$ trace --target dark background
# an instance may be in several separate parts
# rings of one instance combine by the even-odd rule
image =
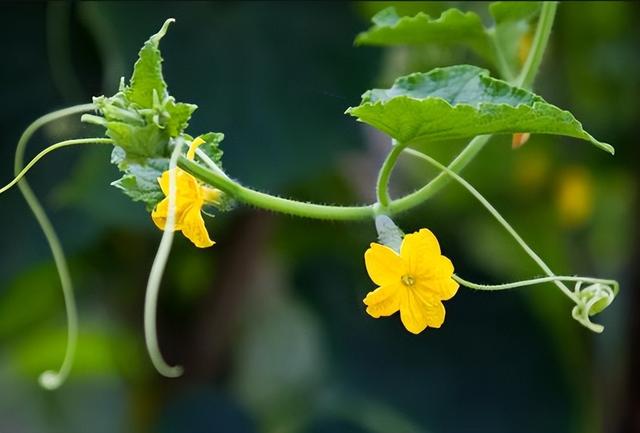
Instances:
[[[48,157],[28,175],[57,228],[69,258],[79,304],[81,331],[77,360],[68,383],[50,393],[37,386],[37,374],[60,365],[66,333],[62,296],[47,244],[17,189],[0,196],[0,433],[98,432],[227,432],[231,433],[410,432],[475,433],[640,432],[640,320],[638,316],[638,159],[640,7],[632,2],[562,2],[535,90],[550,102],[571,111],[594,136],[617,147],[614,158],[579,140],[535,135],[521,150],[511,150],[509,137],[495,138],[463,173],[513,224],[558,274],[578,274],[620,279],[622,291],[612,306],[596,319],[607,326],[603,335],[592,334],[571,318],[569,301],[550,285],[493,294],[462,290],[448,303],[444,328],[413,336],[404,330],[397,317],[376,321],[365,314],[361,299],[373,286],[364,269],[363,253],[376,234],[372,223],[317,222],[242,207],[208,222],[216,247],[199,251],[178,235],[162,286],[159,310],[160,344],[168,360],[186,367],[183,379],[164,379],[153,370],[144,348],[142,317],[145,283],[160,237],[143,206],[132,202],[108,184],[118,176],[107,147],[68,148]],[[182,3],[164,2],[36,3],[0,3],[0,180],[10,181],[15,144],[28,123],[47,112],[116,92],[120,75],[129,76],[140,45],[170,16],[178,20],[161,43],[170,91],[178,100],[199,104],[189,130],[193,135],[211,130],[226,133],[224,165],[230,175],[251,187],[304,200],[342,204],[371,203],[375,178],[387,141],[342,113],[371,86],[388,86],[397,75],[457,63],[484,64],[464,48],[435,46],[411,49],[354,48],[353,38],[386,3],[294,2]],[[498,283],[540,274],[479,204],[453,184],[427,203],[396,220],[408,232],[427,227],[434,231],[459,274],[475,282]],[[33,141],[27,155],[62,139],[101,134],[72,116],[47,126]],[[418,162],[403,159],[393,182],[395,196],[423,185],[435,173]],[[448,162],[465,143],[435,143],[425,150]],[[427,2],[400,5],[438,15],[448,4]],[[485,2],[451,2],[453,6],[476,11],[488,20]]]

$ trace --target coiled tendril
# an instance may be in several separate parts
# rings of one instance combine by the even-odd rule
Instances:
[[[584,281],[579,281],[575,284],[573,292],[575,296],[576,304],[572,310],[572,317],[584,326],[595,332],[601,333],[604,328],[602,325],[592,322],[590,318],[606,309],[613,301],[619,290],[619,286],[617,282],[613,281],[607,283],[601,282],[596,282],[582,288]]]

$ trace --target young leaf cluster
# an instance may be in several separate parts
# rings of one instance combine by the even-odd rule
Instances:
[[[178,102],[169,93],[162,71],[162,60],[159,43],[173,20],[167,20],[158,33],[152,36],[142,47],[128,86],[121,80],[119,91],[112,97],[99,96],[93,99],[98,112],[103,116],[87,115],[83,116],[83,121],[101,125],[106,129],[106,135],[115,141],[111,161],[123,173],[123,177],[111,183],[135,201],[144,202],[149,212],[164,197],[157,180],[169,165],[169,158],[173,145],[173,140],[178,137],[188,140],[194,138],[185,133],[191,116],[198,106],[193,104]],[[218,146],[224,136],[219,133],[209,133],[201,136],[206,143],[200,147],[214,162],[219,163],[222,153]]]

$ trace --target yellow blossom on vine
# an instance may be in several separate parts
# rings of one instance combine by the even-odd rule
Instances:
[[[374,242],[365,253],[365,262],[368,273],[373,282],[380,287],[366,295],[364,302],[367,306],[366,312],[375,318],[391,315],[398,311],[405,328],[412,333],[418,334],[428,327],[440,328],[445,319],[445,309],[441,301],[451,299],[456,293],[460,285],[452,278],[454,267],[450,260],[441,254],[439,243],[433,233],[427,229],[421,229],[420,231],[406,235],[402,241],[399,254],[391,248]]]
[[[176,189],[175,202],[175,225],[174,230],[182,232],[184,236],[191,240],[196,247],[203,248],[212,246],[215,242],[210,239],[201,212],[205,203],[218,203],[221,196],[221,190],[207,187],[199,183],[197,179],[190,174],[179,168],[175,168]],[[169,205],[169,183],[172,170],[166,170],[158,180],[165,198],[157,204],[151,215],[154,222],[161,231],[165,229]],[[188,159],[193,160],[196,148],[205,142],[199,137],[192,141],[187,154]]]

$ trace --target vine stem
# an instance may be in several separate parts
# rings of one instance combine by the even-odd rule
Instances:
[[[431,157],[421,152],[411,149],[405,149],[405,152],[424,160],[445,173],[450,176],[471,193],[492,215],[506,230],[522,248],[538,265],[550,278],[557,278],[546,264],[502,216],[473,186],[464,179]],[[572,291],[564,284],[556,279],[551,281],[568,297],[578,304],[578,300]]]
[[[73,291],[73,287],[64,253],[55,231],[42,206],[25,179],[23,178],[17,184],[28,205],[36,218],[46,238],[52,253],[62,288],[67,318],[67,344],[63,361],[58,371],[49,370],[44,372],[39,376],[39,383],[45,388],[51,390],[58,388],[67,378],[72,366],[76,348],[78,335],[78,316]],[[17,144],[14,162],[14,175],[18,176],[23,169],[23,162],[26,146],[30,139],[37,130],[46,124],[64,117],[89,111],[95,109],[94,104],[82,104],[55,111],[47,114],[37,119],[28,126],[21,136]]]
[[[542,5],[540,16],[530,51],[519,75],[514,84],[527,89],[531,87],[537,74],[549,41],[551,31],[555,18],[557,7],[557,2],[553,1],[552,2],[544,1]]]
[[[403,148],[402,144],[401,144],[392,139],[392,146],[391,150],[387,155],[379,172],[376,187],[376,197],[382,211],[386,210],[390,203],[390,199],[388,189],[388,185],[391,173]]]
[[[390,214],[397,214],[408,210],[422,203],[430,198],[438,192],[450,182],[451,178],[444,173],[441,173],[420,189],[401,198],[394,200],[389,203],[388,210]],[[460,172],[469,164],[484,147],[490,139],[492,135],[483,135],[474,137],[449,165],[448,169],[454,172]]]
[[[362,220],[374,217],[374,205],[358,206],[337,206],[314,204],[279,197],[257,191],[243,186],[229,178],[184,157],[180,155],[177,166],[184,170],[203,182],[219,189],[240,201],[263,209],[308,218],[328,220]]]
[[[184,141],[178,137],[170,159],[169,170],[168,213],[160,244],[153,262],[147,283],[144,310],[144,321],[145,341],[150,358],[157,371],[165,377],[174,378],[182,375],[184,369],[180,366],[169,366],[164,360],[160,351],[157,334],[156,317],[159,290],[166,265],[170,253],[173,240],[175,227],[176,197],[176,166]]]
[[[248,188],[231,179],[225,174],[210,160],[210,165],[204,158],[200,158],[211,168],[205,167],[180,155],[178,159],[178,166],[204,183],[219,189],[240,201],[259,208],[301,217],[325,220],[355,221],[373,218],[381,211],[378,203],[361,206],[333,206],[302,202],[275,196]],[[391,215],[403,212],[416,207],[435,194],[451,180],[445,173],[441,173],[423,188],[400,199],[390,201],[384,212]],[[489,140],[490,136],[484,135],[474,138],[466,148],[449,164],[449,169],[453,171],[462,170],[475,156]],[[379,186],[378,190],[387,190],[382,186],[387,184],[394,164],[387,163],[387,175],[378,181]],[[396,144],[398,151],[404,150]],[[201,152],[197,152],[198,156],[202,157]]]
[[[301,217],[325,220],[357,221],[372,218],[380,211],[378,203],[361,206],[341,206],[323,205],[298,201],[275,196],[248,188],[231,179],[218,168],[215,164],[210,168],[205,167],[180,155],[178,159],[178,166],[204,183],[219,189],[240,201],[259,208]],[[441,173],[424,187],[417,191],[399,199],[390,201],[384,212],[392,215],[409,210],[421,204],[445,186],[449,180],[447,174]],[[450,171],[461,170],[482,148],[491,136],[485,135],[476,137],[458,156],[449,166]],[[393,165],[388,163],[388,176],[382,181],[378,181],[379,185],[387,182]],[[404,150],[397,144],[398,151]],[[384,188],[380,186],[379,191]]]

